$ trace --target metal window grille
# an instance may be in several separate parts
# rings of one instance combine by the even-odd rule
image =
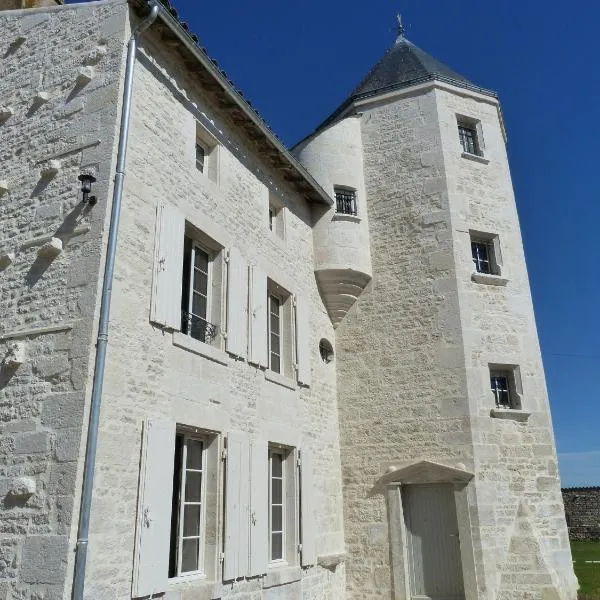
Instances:
[[[269,342],[270,370],[277,373],[281,373],[281,300],[275,296],[269,296]]]
[[[458,125],[458,129],[460,142],[464,152],[475,155],[481,155],[477,137],[477,130],[473,127],[462,125]]]
[[[270,561],[284,561],[285,553],[285,479],[284,475],[285,459],[284,452],[277,450],[271,450],[269,457],[270,482],[269,491],[269,553]]]
[[[492,246],[489,242],[481,241],[471,241],[472,257],[477,272],[487,274],[492,274],[492,253],[493,251]]]
[[[202,173],[204,172],[206,164],[206,150],[204,146],[200,142],[196,142],[196,166],[198,170]]]
[[[182,304],[182,332],[204,343],[211,343],[216,337],[219,328],[207,320],[209,309],[210,270],[211,260],[209,254],[198,246],[194,244],[187,237],[187,255],[184,260],[184,278],[188,277],[183,286],[184,290],[189,290],[189,294]]]
[[[342,214],[353,215],[357,215],[356,195],[356,191],[354,190],[342,188],[335,188],[336,206],[336,212]]]
[[[511,396],[509,385],[509,375],[505,373],[491,373],[490,375],[491,389],[495,402],[496,407],[511,408],[512,405]]]

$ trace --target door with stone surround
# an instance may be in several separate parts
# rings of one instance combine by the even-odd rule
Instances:
[[[456,508],[454,496],[454,487],[450,484],[403,485],[402,492],[403,510],[407,535],[409,567],[409,576],[411,596],[412,600],[465,600]]]

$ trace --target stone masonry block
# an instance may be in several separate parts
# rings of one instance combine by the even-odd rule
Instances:
[[[65,462],[77,460],[80,440],[80,432],[79,428],[72,428],[58,431],[56,437],[56,457],[59,462]]]
[[[49,432],[31,432],[29,433],[23,433],[15,436],[15,454],[38,454],[47,452],[49,448]]]
[[[24,542],[21,560],[21,577],[24,582],[35,584],[57,584],[62,583],[66,567],[68,544],[68,538],[64,536],[29,536]]]
[[[49,378],[67,372],[70,368],[68,357],[65,353],[41,358],[34,361],[34,373],[42,378]]]
[[[47,427],[59,428],[68,427],[80,426],[83,418],[84,402],[82,393],[65,393],[63,394],[54,394],[43,401],[41,415],[42,424]]]

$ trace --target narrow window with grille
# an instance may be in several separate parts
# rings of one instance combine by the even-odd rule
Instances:
[[[479,240],[472,240],[471,242],[472,258],[477,272],[487,274],[491,274],[494,272],[493,265],[493,246],[491,242]]]
[[[336,201],[336,211],[338,214],[353,215],[357,216],[356,190],[349,188],[335,186],[334,190]]]
[[[507,372],[491,371],[490,376],[491,389],[494,399],[496,407],[503,408],[512,408],[514,404],[511,391],[511,374]]]

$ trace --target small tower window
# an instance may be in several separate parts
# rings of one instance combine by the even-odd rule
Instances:
[[[523,391],[519,367],[515,365],[509,365],[489,364],[490,386],[496,408],[513,409],[522,409],[522,399]]]
[[[196,145],[196,166],[198,170],[202,173],[204,173],[206,165],[206,154],[207,154],[205,146],[197,140]]]
[[[351,215],[357,215],[356,189],[337,186],[334,189],[336,201],[336,212],[340,214]]]
[[[483,157],[484,144],[483,139],[481,122],[477,120],[468,117],[457,115],[457,122],[459,139],[463,153],[476,156]]]
[[[493,249],[490,242],[484,241],[472,241],[471,244],[472,252],[472,256],[476,271],[480,273],[488,274],[492,274],[492,265],[491,256]]]
[[[491,391],[494,396],[496,407],[511,408],[511,396],[509,388],[509,374],[506,372],[499,372],[493,371],[490,373]]]
[[[482,232],[470,231],[471,250],[472,258],[476,273],[495,275],[500,275],[502,262],[499,239],[497,235]]]

